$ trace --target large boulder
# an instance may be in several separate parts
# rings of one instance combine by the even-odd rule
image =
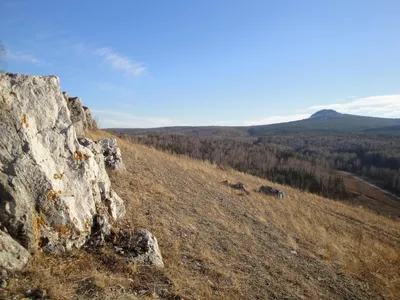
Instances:
[[[76,97],[73,103],[67,103],[60,89],[59,80],[56,76],[29,76],[0,72],[0,222],[11,237],[31,253],[39,249],[47,251],[62,251],[81,246],[87,241],[91,234],[94,216],[107,215],[106,220],[112,221],[124,215],[125,209],[123,202],[112,189],[105,167],[103,152],[100,146],[89,142],[86,147],[78,142],[76,131],[77,116],[83,112],[80,101]]]

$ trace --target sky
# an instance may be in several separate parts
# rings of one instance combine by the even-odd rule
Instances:
[[[72,96],[79,96],[85,105],[89,106],[102,127],[154,127],[184,125],[224,125],[244,126],[284,122],[307,118],[317,110],[331,108],[343,113],[395,118],[400,118],[400,0],[337,0],[333,1],[303,0],[154,0],[138,1],[130,0],[98,1],[0,0],[0,39],[7,51],[1,67],[4,71],[40,75],[58,75],[62,88]]]

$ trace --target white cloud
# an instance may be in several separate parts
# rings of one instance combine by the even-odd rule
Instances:
[[[6,54],[6,57],[9,59],[21,62],[27,62],[38,65],[39,64],[44,63],[44,62],[32,55],[27,53],[19,52],[13,52],[9,50],[8,50]]]
[[[99,119],[101,127],[105,128],[114,127],[144,128],[173,126],[178,123],[173,120],[167,118],[147,117],[140,117],[133,114],[114,111],[102,110],[91,110],[95,116],[100,115]]]
[[[341,113],[370,116],[392,118],[400,118],[400,94],[396,94],[394,95],[386,95],[366,97],[353,100],[342,103],[337,103],[324,105],[312,106],[305,109],[299,110],[296,114],[283,116],[272,116],[256,120],[252,120],[244,121],[241,125],[251,126],[252,125],[264,125],[271,124],[294,121],[309,118],[311,114],[323,109],[334,109]],[[350,96],[347,98],[352,99],[357,98],[354,96]]]
[[[338,111],[338,112],[350,114],[366,115],[380,117],[390,116],[395,117],[400,117],[400,94],[396,94],[394,95],[389,95],[373,96],[362,98],[347,102],[343,103],[339,103],[324,105],[313,106],[306,109],[309,111],[317,111],[323,109],[333,109]]]
[[[264,125],[280,123],[293,121],[305,119],[309,117],[311,115],[307,114],[295,114],[293,115],[277,116],[273,116],[260,119],[256,120],[251,120],[245,121],[244,120],[243,125],[247,126],[258,125]]]
[[[114,111],[100,110],[93,110],[95,115],[101,115],[100,120],[102,127],[120,127],[143,128],[173,126],[203,126],[212,124],[222,126],[241,126],[264,125],[295,121],[309,118],[314,113],[319,110],[326,109],[333,109],[343,113],[391,118],[400,118],[400,94],[396,95],[392,95],[374,96],[356,99],[341,103],[313,106],[300,110],[292,114],[281,116],[268,116],[264,118],[243,121],[237,120],[228,120],[212,122],[208,124],[183,124],[180,122],[166,118],[139,117],[135,115],[128,113]],[[119,87],[103,85],[104,89],[112,90]]]
[[[123,56],[115,52],[111,48],[105,47],[95,50],[96,54],[103,58],[103,60],[107,63],[113,68],[118,71],[122,71],[124,73],[129,75],[138,76],[142,74],[146,71],[146,67],[141,63],[136,63],[132,61],[129,57]]]

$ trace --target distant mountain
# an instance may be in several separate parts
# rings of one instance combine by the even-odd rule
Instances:
[[[383,132],[400,133],[396,128],[398,129],[400,125],[400,119],[395,119],[370,117],[346,114],[342,114],[333,110],[321,110],[312,115],[310,118],[298,121],[276,124],[256,126],[253,126],[248,129],[249,136],[260,136],[271,133],[359,133],[374,132],[379,133]]]
[[[334,110],[320,110],[314,114],[308,119],[313,120],[325,120],[334,118],[338,118],[344,115]]]
[[[379,118],[345,114],[340,113],[334,110],[320,110],[312,115],[307,119],[284,123],[246,127],[242,126],[221,127],[217,126],[198,126],[176,127],[170,127],[143,129],[119,128],[108,129],[108,131],[137,135],[144,135],[155,134],[159,135],[172,134],[196,136],[227,136],[231,137],[246,136],[261,136],[273,133],[275,134],[306,133],[379,133],[400,135],[400,119]]]

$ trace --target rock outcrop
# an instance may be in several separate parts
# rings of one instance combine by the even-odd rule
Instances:
[[[85,127],[90,130],[97,130],[98,128],[97,122],[96,121],[92,116],[90,109],[86,106],[83,106],[83,109],[85,113],[86,122]]]
[[[80,98],[71,98],[61,92],[58,78],[54,76],[32,76],[6,73],[0,72],[0,79],[0,165],[0,222],[7,232],[1,232],[1,238],[16,244],[7,250],[10,254],[26,257],[26,253],[33,253],[38,249],[58,252],[81,246],[90,238],[96,217],[103,216],[101,220],[105,222],[116,220],[125,214],[125,207],[123,202],[111,188],[110,180],[106,172],[102,146],[87,139],[86,143],[79,143],[77,137],[83,134],[87,121],[88,112],[82,106]],[[5,268],[11,260],[4,261],[0,259],[0,268]]]
[[[93,152],[104,157],[104,159],[106,166],[111,169],[121,171],[126,169],[123,163],[122,158],[121,151],[117,144],[117,140],[114,138],[110,138],[102,139],[96,142],[94,142],[87,138],[78,138],[79,143],[84,146],[89,148]]]
[[[98,129],[97,123],[92,116],[90,109],[87,107],[82,105],[82,100],[78,97],[69,97],[68,93],[63,92],[64,99],[66,100],[68,109],[70,110],[70,114],[71,120],[74,126],[76,131],[76,135],[79,137],[84,137],[85,129],[94,130]]]
[[[114,138],[108,138],[106,139],[102,139],[98,141],[98,143],[101,147],[105,161],[107,167],[114,170],[123,170],[125,169],[124,165],[122,161],[122,157],[120,149],[117,144],[117,140]]]
[[[283,190],[276,188],[275,188],[268,186],[261,186],[258,192],[261,193],[268,195],[272,195],[278,197],[280,199],[284,199],[285,195]]]

